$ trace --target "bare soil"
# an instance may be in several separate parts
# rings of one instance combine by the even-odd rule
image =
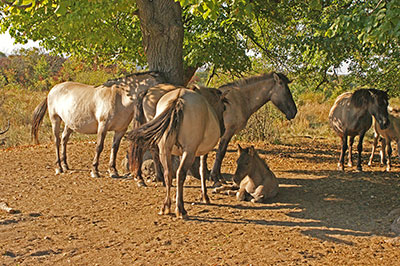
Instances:
[[[94,150],[94,142],[73,142],[69,144],[69,162],[72,172],[54,176],[54,149],[51,143],[43,145],[19,147],[0,151],[0,201],[8,204],[15,212],[0,211],[0,265],[271,265],[400,265],[400,238],[390,231],[390,225],[395,217],[387,215],[393,210],[400,207],[400,164],[398,158],[394,159],[392,172],[388,173],[379,165],[377,154],[374,167],[365,166],[361,174],[350,168],[343,172],[336,171],[339,145],[305,139],[293,145],[275,145],[259,143],[255,146],[277,176],[280,183],[280,191],[277,197],[265,204],[256,204],[249,202],[237,202],[234,197],[209,193],[212,205],[200,204],[200,181],[188,176],[184,191],[185,206],[189,215],[189,220],[176,219],[173,215],[159,216],[158,211],[164,198],[165,188],[160,184],[148,182],[148,187],[140,189],[132,179],[110,179],[106,174],[109,149],[109,142],[104,151],[101,162],[102,178],[91,178],[89,172]],[[233,172],[237,156],[235,145],[231,145],[223,164],[223,171],[228,179]],[[120,159],[126,148],[125,142],[120,152]],[[209,162],[210,167],[215,153],[213,152]],[[365,147],[369,151],[369,144],[365,142]]]

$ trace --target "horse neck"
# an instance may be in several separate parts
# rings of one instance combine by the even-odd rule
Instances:
[[[261,184],[265,175],[265,167],[266,169],[265,163],[257,154],[253,157],[254,159],[251,172],[250,171],[249,177],[252,179],[255,184]]]
[[[250,111],[250,115],[255,112],[271,99],[271,92],[273,88],[275,82],[273,78],[268,79],[260,80],[239,86],[240,90],[243,94],[249,110]]]

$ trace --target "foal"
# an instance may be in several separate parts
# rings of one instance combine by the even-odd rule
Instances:
[[[238,151],[239,157],[237,161],[237,167],[233,179],[235,185],[231,186],[224,186],[213,189],[217,193],[228,190],[227,194],[231,196],[232,192],[230,189],[240,188],[236,194],[237,200],[242,201],[250,198],[253,203],[262,202],[277,195],[279,187],[278,181],[274,173],[269,168],[263,159],[260,158],[253,146],[244,149],[238,144]]]

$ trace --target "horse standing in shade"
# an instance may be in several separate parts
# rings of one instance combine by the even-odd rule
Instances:
[[[283,74],[279,73],[270,73],[248,78],[227,84],[219,88],[222,92],[226,92],[226,100],[230,103],[224,114],[224,120],[225,132],[221,138],[218,148],[215,161],[210,175],[212,180],[214,180],[214,186],[218,186],[219,180],[222,180],[221,171],[222,161],[226,153],[229,142],[234,134],[245,128],[247,122],[251,115],[270,100],[279,110],[285,114],[288,120],[293,119],[297,113],[297,109],[291,93],[288,86],[290,82],[288,78]]]
[[[344,158],[347,148],[349,148],[348,161],[348,166],[352,168],[352,147],[355,137],[359,135],[359,142],[357,147],[358,153],[357,170],[362,171],[361,161],[362,159],[361,155],[363,147],[363,139],[365,134],[372,124],[372,116],[374,117],[381,128],[385,129],[389,126],[388,111],[388,96],[386,92],[375,89],[360,89],[353,93],[349,92],[344,93],[337,97],[337,98],[329,113],[329,121],[332,128],[341,139],[342,143],[342,147],[338,164],[338,169],[344,171]],[[348,142],[348,136],[349,138],[349,145]]]
[[[107,131],[114,131],[114,135],[109,164],[109,173],[111,177],[119,177],[116,167],[116,156],[119,148],[120,142],[135,114],[135,110],[138,104],[138,95],[143,91],[149,88],[165,81],[163,77],[158,73],[154,72],[144,72],[129,75],[125,77],[108,81],[102,85],[96,87],[75,82],[64,82],[53,87],[44,101],[36,107],[33,116],[32,129],[31,133],[37,144],[38,142],[38,132],[40,124],[48,108],[50,119],[55,140],[56,156],[56,174],[62,173],[68,170],[66,150],[68,139],[73,131],[85,134],[97,134],[97,138],[96,151],[92,166],[91,177],[99,177],[98,167],[100,154],[103,149],[104,141]],[[61,121],[64,121],[64,130],[60,139],[60,129]],[[61,143],[61,157],[60,154],[60,141]]]
[[[400,110],[396,110],[389,107],[389,118],[390,124],[386,129],[382,129],[376,121],[377,120],[373,119],[374,135],[372,148],[371,155],[369,160],[368,165],[371,166],[378,140],[380,136],[382,136],[381,143],[382,145],[380,154],[381,156],[381,164],[386,164],[386,170],[390,172],[391,166],[391,159],[392,151],[391,142],[396,140],[397,146],[397,152],[400,159]]]
[[[163,205],[160,214],[169,214],[171,204],[170,193],[172,182],[172,155],[181,156],[180,164],[177,171],[176,213],[177,217],[183,218],[187,218],[187,213],[184,208],[183,195],[183,187],[188,169],[191,167],[197,156],[201,156],[201,176],[202,196],[203,202],[209,203],[205,179],[206,162],[203,157],[217,144],[223,130],[223,125],[222,118],[225,107],[224,102],[224,96],[219,90],[210,88],[201,90],[198,92],[188,89],[183,88],[179,88],[169,92],[160,98],[157,104],[155,118],[149,122],[138,128],[131,131],[128,135],[128,139],[131,140],[131,154],[134,162],[141,155],[136,153],[136,151],[147,148],[152,145],[157,144],[159,149],[161,162],[164,169],[164,177],[166,185],[166,197]]]

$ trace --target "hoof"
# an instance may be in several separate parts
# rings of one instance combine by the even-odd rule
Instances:
[[[344,171],[344,165],[338,165],[337,168],[338,171]]]
[[[207,196],[207,198],[202,197],[202,203],[206,204],[210,204],[210,200]]]
[[[62,166],[62,170],[65,172],[69,170],[70,170],[68,166],[69,165],[63,164]]]
[[[91,177],[94,178],[100,178],[100,176],[98,172],[93,172],[92,170],[91,175]]]
[[[109,174],[110,178],[120,178],[119,174],[117,173],[111,173]]]
[[[55,170],[55,175],[58,175],[63,173],[63,170],[60,168]]]
[[[179,219],[188,220],[189,217],[188,217],[187,213],[184,213],[176,212],[176,217]]]
[[[136,180],[138,187],[147,187],[147,186],[143,180]]]
[[[158,214],[161,215],[167,215],[171,213],[170,208],[166,207],[162,207]]]

